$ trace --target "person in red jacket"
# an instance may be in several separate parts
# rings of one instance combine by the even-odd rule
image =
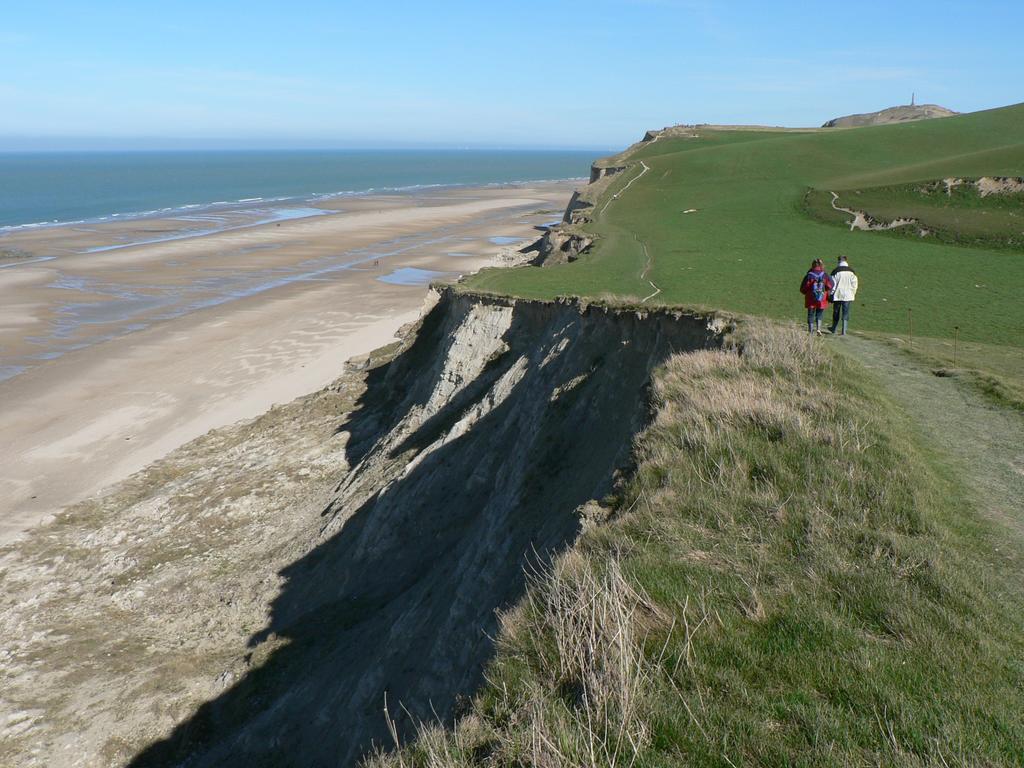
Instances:
[[[813,334],[822,335],[821,320],[824,311],[828,305],[828,298],[833,288],[833,283],[831,278],[825,270],[823,262],[820,258],[813,261],[809,270],[801,283],[800,290],[805,296],[805,306],[807,310],[808,331]]]

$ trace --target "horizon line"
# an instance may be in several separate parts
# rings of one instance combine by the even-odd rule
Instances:
[[[621,147],[610,145],[517,144],[513,143],[399,142],[390,143],[332,142],[327,140],[291,141],[204,138],[190,139],[173,139],[149,137],[118,138],[104,137],[45,137],[0,136],[0,153],[64,152],[119,151],[131,152],[140,151],[430,151],[514,151],[565,152],[620,151]]]

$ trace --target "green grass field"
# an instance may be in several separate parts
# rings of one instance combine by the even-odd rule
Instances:
[[[906,335],[910,308],[916,336],[947,339],[958,325],[963,340],[1024,348],[1024,315],[1013,310],[1018,286],[1024,283],[1024,255],[1013,251],[961,246],[855,230],[815,220],[803,207],[807,190],[876,188],[955,176],[1024,176],[1024,105],[939,120],[846,130],[787,132],[700,130],[700,138],[657,141],[631,155],[632,167],[614,179],[589,227],[601,240],[576,263],[510,271],[487,270],[469,281],[469,288],[539,298],[570,294],[644,297],[651,293],[650,280],[662,290],[655,301],[717,308],[797,320],[803,308],[798,284],[812,258],[821,256],[831,265],[839,253],[847,254],[862,280],[853,318],[853,328],[892,335]],[[617,199],[607,200],[642,172],[641,160],[651,169]]]

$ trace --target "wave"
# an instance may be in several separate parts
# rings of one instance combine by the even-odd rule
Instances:
[[[56,219],[0,226],[0,236],[17,231],[51,227],[61,227],[159,217],[172,217],[177,214],[203,209],[211,211],[220,208],[226,208],[234,212],[245,212],[244,205],[278,203],[302,204],[348,197],[357,197],[378,194],[415,193],[420,191],[449,188],[453,189],[479,187],[486,188],[513,187],[539,183],[552,183],[564,181],[585,181],[587,177],[567,177],[562,178],[485,182],[459,182],[370,187],[364,189],[309,193],[301,195],[273,197],[250,197],[231,201],[225,200],[198,202],[138,211],[116,212],[89,218],[69,220]]]
[[[265,214],[259,218],[241,223],[223,226],[225,222],[230,221],[229,217],[222,217],[198,215],[176,217],[180,220],[221,224],[222,226],[199,230],[184,230],[157,237],[86,248],[82,253],[97,253],[144,245],[195,238],[263,225],[276,222],[330,215],[337,212],[326,209],[297,206],[265,210]]]

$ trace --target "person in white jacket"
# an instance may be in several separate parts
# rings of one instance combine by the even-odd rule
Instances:
[[[833,314],[832,323],[829,329],[830,333],[835,334],[841,321],[841,335],[847,335],[850,307],[855,298],[858,287],[858,279],[857,275],[848,264],[846,257],[841,255],[838,261],[838,265],[831,273],[833,285],[832,297],[833,305]]]

